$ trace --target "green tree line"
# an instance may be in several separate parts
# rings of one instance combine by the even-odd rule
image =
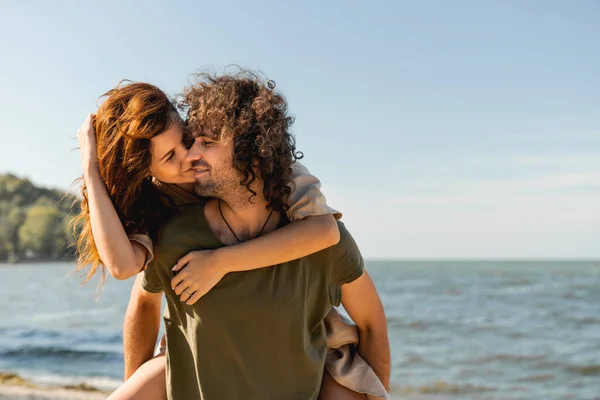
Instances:
[[[2,174],[0,178],[0,261],[15,261],[23,259],[73,259],[75,253],[71,245],[74,239],[68,227],[68,222],[73,213],[79,213],[79,203],[75,201],[76,197],[63,191],[38,187],[29,181],[10,174]]]

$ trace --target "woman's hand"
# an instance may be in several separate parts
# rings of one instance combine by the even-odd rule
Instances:
[[[77,134],[79,146],[81,153],[82,168],[85,173],[90,167],[96,166],[98,161],[97,150],[96,135],[94,127],[94,122],[95,114],[89,113],[84,122],[78,130]]]
[[[193,251],[181,258],[173,269],[173,271],[178,272],[172,280],[171,285],[176,294],[180,296],[181,301],[185,301],[187,305],[192,305],[208,292],[229,272],[225,266],[220,264],[218,259],[214,250],[206,250],[202,251]]]

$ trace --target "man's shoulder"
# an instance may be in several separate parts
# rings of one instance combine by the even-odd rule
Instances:
[[[340,235],[340,239],[338,243],[331,247],[335,247],[344,248],[351,247],[353,248],[357,246],[355,241],[343,222],[338,220],[337,223]]]
[[[332,246],[333,250],[333,259],[337,262],[348,263],[352,265],[356,265],[361,267],[361,270],[364,262],[360,249],[358,245],[353,237],[342,222],[338,220],[338,226],[340,233],[340,240],[336,245]]]
[[[323,250],[317,253],[316,254],[321,258],[326,258],[331,261],[339,258],[341,255],[349,253],[356,253],[360,254],[359,249],[353,237],[348,230],[343,222],[337,220],[337,223],[340,235],[340,239],[338,243]]]

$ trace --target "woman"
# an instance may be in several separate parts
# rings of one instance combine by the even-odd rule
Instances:
[[[164,93],[154,86],[143,83],[133,83],[118,87],[108,92],[106,101],[101,105],[95,118],[90,115],[78,133],[82,155],[83,180],[82,191],[82,211],[74,222],[82,229],[78,241],[79,258],[77,268],[82,269],[89,265],[87,280],[101,267],[117,279],[129,278],[144,269],[153,256],[152,242],[157,239],[162,223],[175,213],[177,205],[201,201],[193,192],[194,180],[190,163],[186,160],[187,146],[192,138],[184,133],[184,125],[176,110]],[[289,196],[287,214],[292,223],[272,233],[241,244],[210,251],[193,251],[181,259],[176,269],[186,268],[185,279],[177,278],[177,291],[183,301],[192,304],[213,287],[227,273],[274,265],[308,255],[335,244],[339,238],[335,217],[341,216],[326,205],[317,180],[301,167],[296,167],[292,178],[295,189]],[[110,399],[165,398],[164,353],[143,366],[119,389],[112,395]],[[325,374],[322,392],[324,398],[365,398],[365,396],[336,383],[329,374]],[[127,379],[134,371],[126,371]]]

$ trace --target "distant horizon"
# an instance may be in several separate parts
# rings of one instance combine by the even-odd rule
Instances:
[[[395,257],[365,256],[365,261],[386,262],[570,262],[574,261],[589,262],[600,262],[600,257],[554,257],[534,256],[522,257],[500,256],[479,257],[475,256],[437,256],[433,257],[427,256],[405,257]],[[44,186],[37,183],[29,178],[21,176],[11,172],[3,173],[0,172],[0,175],[12,175],[20,179],[27,179],[37,187],[45,189],[63,191],[64,189],[60,188]],[[69,193],[80,198],[80,193],[76,192],[67,191],[64,193]],[[69,261],[53,260],[57,262],[71,262]],[[344,222],[344,217],[341,221]]]

